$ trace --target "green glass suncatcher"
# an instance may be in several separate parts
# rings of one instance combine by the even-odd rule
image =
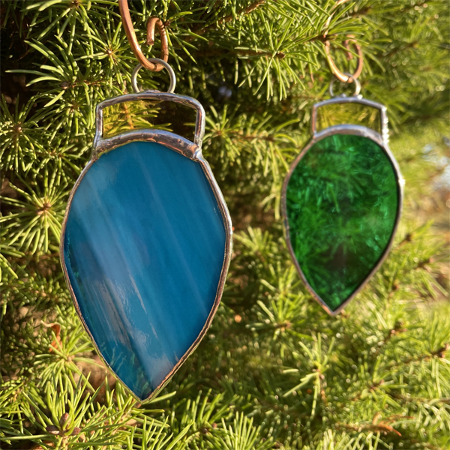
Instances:
[[[392,244],[401,213],[403,192],[403,181],[397,163],[389,150],[386,106],[364,99],[359,94],[351,97],[336,97],[314,105],[312,113],[312,139],[293,162],[284,182],[282,196],[282,207],[288,248],[298,272],[313,296],[329,314],[335,315],[358,293],[380,266],[386,257]],[[345,117],[351,109],[363,121],[361,125],[347,123],[328,126],[327,113],[331,110],[333,119],[339,109],[339,117]],[[377,126],[377,131],[368,126]]]

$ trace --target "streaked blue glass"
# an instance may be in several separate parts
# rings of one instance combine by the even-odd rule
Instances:
[[[161,384],[199,336],[213,307],[224,261],[226,238],[224,222],[212,189],[199,163],[195,162],[160,144],[145,142],[136,142],[127,144],[102,155],[87,171],[74,194],[67,221],[64,240],[64,256],[69,279],[84,320],[104,358],[121,380],[141,399],[147,398],[155,388]]]

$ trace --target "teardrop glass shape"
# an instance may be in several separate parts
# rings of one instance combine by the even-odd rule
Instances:
[[[212,183],[205,173],[206,162],[192,160],[161,144],[150,142],[132,142],[103,154],[85,169],[73,192],[63,234],[63,266],[79,312],[101,355],[118,377],[139,399],[144,400],[165,383],[202,338],[218,307],[229,262],[228,252],[231,233],[222,212],[226,206],[220,204]]]
[[[330,134],[316,142],[300,155],[287,183],[285,197],[290,249],[296,260],[301,274],[315,295],[332,313],[349,300],[367,280],[388,251],[400,213],[401,195],[397,170],[389,154],[373,140],[362,135],[344,134]]]

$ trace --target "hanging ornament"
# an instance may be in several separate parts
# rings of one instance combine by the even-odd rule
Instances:
[[[403,191],[403,180],[396,161],[388,147],[388,120],[385,106],[362,98],[357,77],[362,69],[362,53],[354,38],[350,37],[346,44],[355,44],[358,56],[358,71],[353,75],[341,73],[329,56],[330,66],[339,81],[355,84],[354,96],[334,96],[334,78],[330,86],[331,99],[315,104],[312,111],[312,138],[293,162],[285,179],[282,192],[282,210],[286,232],[287,246],[298,272],[312,295],[330,315],[336,315],[359,292],[381,265],[390,250],[401,214]],[[352,116],[352,110],[364,123],[356,125],[345,121]],[[344,124],[332,124],[336,117],[344,118]],[[326,48],[329,55],[329,43]]]
[[[201,143],[204,132],[205,114],[202,105],[195,99],[173,93],[176,82],[173,70],[164,59],[145,59],[149,70],[167,69],[171,79],[168,92],[139,91],[136,80],[141,63],[133,71],[132,82],[135,92],[99,103],[96,112],[96,132],[92,156],[71,192],[62,229],[60,254],[63,270],[76,308],[99,353],[113,372],[139,401],[149,400],[160,390],[201,341],[211,323],[220,301],[231,256],[232,225],[227,207],[209,165],[202,155]],[[105,124],[106,111],[122,109],[127,116],[136,104],[166,106],[174,121],[184,122],[172,111],[177,104],[196,111],[195,133],[192,141],[166,129],[168,124],[152,129],[134,125],[133,121],[115,130]],[[121,10],[128,36],[134,35],[126,2],[121,0]],[[165,34],[160,32],[163,42],[163,54],[166,61],[168,55]],[[163,31],[161,21],[151,19],[150,34],[156,24]]]

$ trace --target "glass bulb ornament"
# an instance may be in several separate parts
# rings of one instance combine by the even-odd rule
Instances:
[[[232,242],[232,225],[226,204],[209,165],[202,155],[202,138],[204,133],[205,113],[201,104],[193,98],[174,94],[175,76],[169,65],[160,59],[150,59],[154,63],[162,64],[172,77],[169,92],[147,91],[139,92],[136,81],[139,64],[133,73],[132,80],[136,93],[107,100],[96,106],[96,132],[92,156],[71,192],[62,229],[60,253],[63,270],[76,308],[101,357],[114,373],[139,401],[148,401],[159,391],[197,346],[210,325],[220,301],[231,256]],[[171,121],[153,129],[150,125],[165,103],[174,123],[180,121],[172,106],[177,104],[196,112],[194,139],[190,140],[173,132]],[[104,123],[107,107],[127,118],[115,131]],[[135,116],[136,105],[144,105]],[[147,104],[157,108],[148,112]]]
[[[282,208],[288,249],[300,276],[313,296],[329,314],[336,315],[359,292],[384,261],[390,250],[401,215],[404,182],[397,163],[388,146],[388,120],[385,106],[363,98],[359,95],[360,84],[355,80],[357,92],[351,97],[341,96],[315,104],[312,111],[312,138],[293,162],[284,181],[282,193]],[[350,116],[349,110],[356,111],[363,125],[348,123],[329,125],[335,120],[337,111],[341,117]],[[333,83],[329,89],[333,97]],[[375,126],[377,131],[368,127]],[[329,109],[333,112],[327,115]]]

